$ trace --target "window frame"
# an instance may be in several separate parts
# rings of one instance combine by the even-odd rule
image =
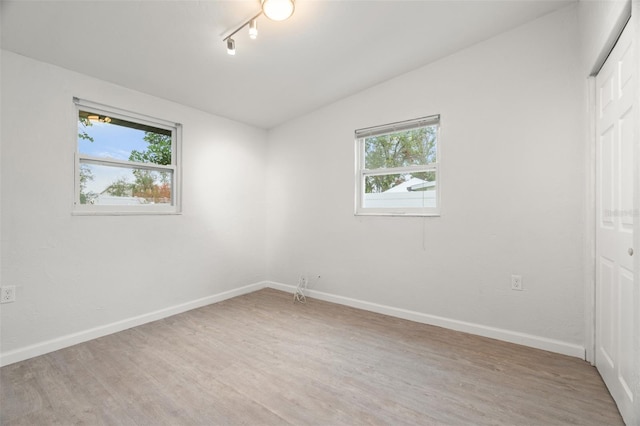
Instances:
[[[74,163],[74,200],[72,214],[77,215],[160,215],[181,214],[181,151],[182,125],[177,123],[78,98],[74,97],[75,142]],[[165,165],[99,157],[80,153],[78,140],[80,111],[85,111],[169,131],[171,132],[171,165]],[[171,205],[153,204],[129,205],[114,205],[80,204],[80,170],[82,164],[90,164],[135,169],[172,172]]]
[[[355,130],[354,134],[355,140],[355,216],[407,216],[436,217],[440,216],[441,207],[441,118],[438,114],[404,121],[391,123],[383,125]],[[436,125],[436,162],[426,164],[401,167],[368,169],[365,168],[365,139],[374,136],[380,136],[401,131],[405,131]],[[375,176],[410,173],[435,172],[436,207],[395,207],[391,208],[375,207],[364,207],[365,186],[365,181],[368,176]]]

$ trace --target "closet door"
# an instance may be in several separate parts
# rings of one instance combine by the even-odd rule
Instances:
[[[638,155],[635,147],[637,118],[637,103],[635,99],[636,67],[634,56],[634,31],[630,20],[596,79],[596,290],[596,366],[618,406],[627,424],[637,424],[635,414],[636,394],[635,372],[638,367],[634,358],[634,339],[639,330],[634,320],[634,310],[638,308],[634,276],[634,257],[640,254],[634,252],[634,220],[638,220],[634,202],[634,164]]]

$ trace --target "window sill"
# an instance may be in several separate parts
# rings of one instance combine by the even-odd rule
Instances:
[[[170,211],[76,211],[78,210],[70,212],[72,216],[145,216],[168,215],[182,215],[182,212]]]
[[[374,216],[395,217],[439,217],[442,215],[438,212],[357,212],[353,215],[358,216]]]

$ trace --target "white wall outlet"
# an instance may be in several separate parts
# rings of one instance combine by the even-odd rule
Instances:
[[[16,300],[15,295],[15,286],[4,286],[0,287],[0,303],[10,303],[15,301]]]
[[[511,280],[511,288],[512,290],[521,291],[523,290],[522,280],[522,276],[520,275],[512,275]]]
[[[299,278],[299,285],[304,288],[306,288],[308,284],[308,279],[306,275],[301,275]]]

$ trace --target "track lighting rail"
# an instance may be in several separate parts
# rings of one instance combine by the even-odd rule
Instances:
[[[254,20],[256,19],[263,14],[263,11],[261,11],[249,19],[240,26],[235,30],[224,38],[223,37],[223,42],[225,42],[237,33],[242,29],[248,25]]]
[[[257,18],[262,15],[274,21],[282,21],[288,19],[293,13],[295,9],[295,0],[260,0],[261,6],[260,12],[250,18],[227,36],[223,38],[223,42],[226,42],[227,52],[230,55],[235,55],[235,41],[232,37],[242,29],[248,25],[249,25],[249,38],[254,39],[258,36]]]

